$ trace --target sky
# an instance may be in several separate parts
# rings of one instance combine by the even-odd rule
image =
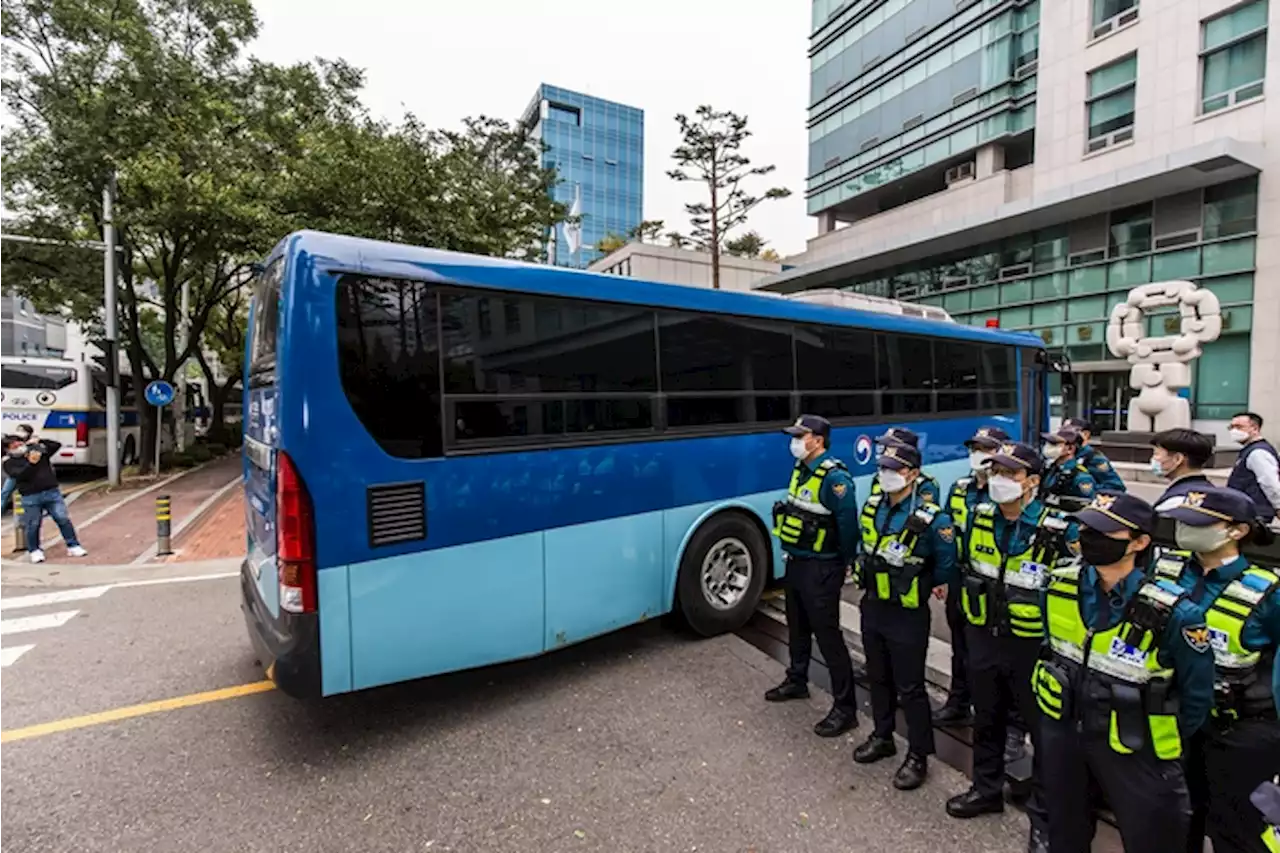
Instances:
[[[807,50],[811,6],[801,0],[655,0],[627,3],[575,0],[343,0],[255,0],[262,26],[252,51],[261,58],[279,63],[341,57],[366,71],[365,103],[376,116],[393,120],[410,111],[431,126],[453,128],[466,116],[484,114],[516,120],[542,81],[644,109],[645,113],[644,218],[665,220],[667,229],[688,230],[683,203],[706,198],[703,185],[669,180],[670,153],[679,142],[675,113],[692,113],[701,103],[747,115],[752,136],[743,149],[754,165],[775,164],[777,171],[745,189],[761,192],[772,185],[791,189],[790,198],[760,204],[747,224],[783,256],[799,253],[816,231],[816,222],[805,214],[804,189],[807,155],[806,111],[809,75]]]

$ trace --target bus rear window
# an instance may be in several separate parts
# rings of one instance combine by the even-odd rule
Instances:
[[[274,366],[277,333],[280,310],[280,289],[283,276],[283,257],[279,257],[268,265],[259,278],[254,291],[254,317],[251,344],[250,370],[255,371]]]
[[[0,372],[0,386],[6,389],[58,390],[73,384],[77,378],[77,371],[72,368],[23,365],[5,365]]]

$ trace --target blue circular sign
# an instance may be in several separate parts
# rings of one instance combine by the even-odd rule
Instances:
[[[145,389],[144,395],[148,404],[159,407],[166,406],[173,402],[175,398],[175,390],[173,385],[163,380],[157,380],[149,383]]]

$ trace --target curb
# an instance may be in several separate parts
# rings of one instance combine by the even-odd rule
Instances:
[[[243,482],[243,474],[239,473],[236,477],[215,491],[185,517],[171,530],[170,541],[175,544],[183,533],[218,508],[232,488]],[[135,566],[146,565],[157,557],[158,543],[153,543],[129,564]],[[180,553],[176,548],[174,554]]]

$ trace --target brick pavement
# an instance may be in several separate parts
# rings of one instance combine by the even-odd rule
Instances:
[[[243,490],[233,488],[217,506],[172,544],[176,553],[164,562],[179,562],[243,556],[245,552],[246,538],[245,507]]]
[[[127,564],[156,542],[155,498],[165,493],[171,497],[172,522],[174,526],[220,488],[240,476],[242,461],[237,453],[190,472],[157,490],[139,496],[86,527],[76,527],[82,545],[90,552],[87,558],[77,559],[68,557],[63,542],[45,550],[50,563],[107,565]],[[139,489],[117,491],[102,495],[88,495],[76,501],[70,508],[72,520],[84,522],[99,512]],[[47,538],[56,534],[56,526],[46,517],[42,529],[42,537]]]

